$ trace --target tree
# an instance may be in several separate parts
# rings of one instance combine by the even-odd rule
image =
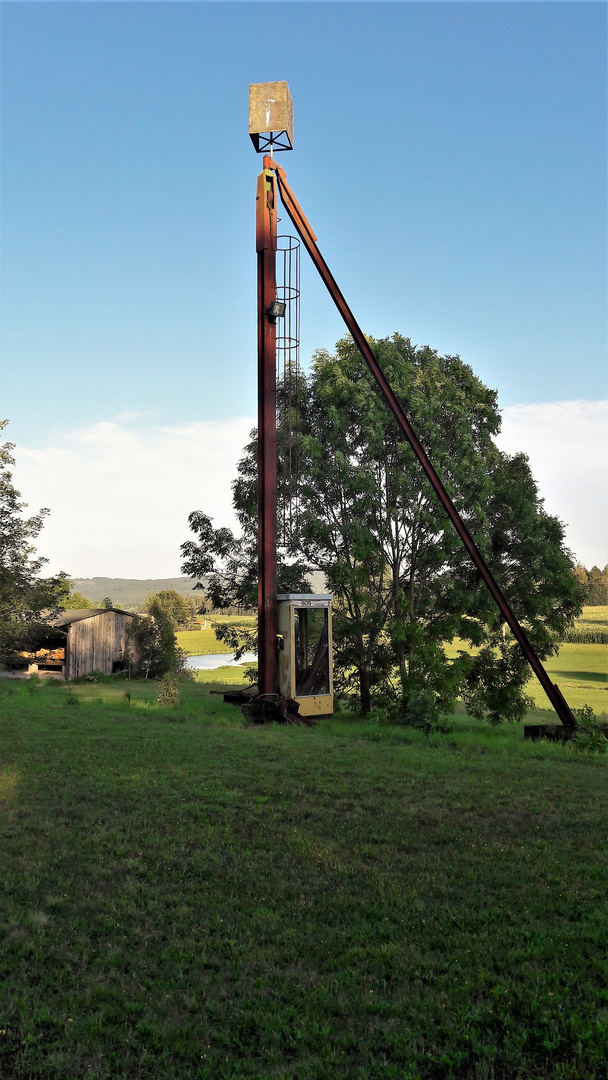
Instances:
[[[323,350],[315,354],[302,422],[302,476],[300,530],[302,555],[324,571],[337,602],[336,639],[340,680],[348,687],[356,676],[363,712],[369,709],[373,695],[397,699],[403,713],[425,693],[432,696],[436,710],[448,709],[456,696],[462,696],[470,713],[495,719],[522,717],[528,702],[523,689],[530,670],[392,417],[379,396],[353,341],[348,337],[338,342],[334,356]],[[545,513],[525,455],[502,455],[493,440],[501,427],[496,397],[457,356],[440,356],[429,347],[417,348],[398,334],[372,344],[375,354],[472,535],[541,659],[551,655],[581,604],[581,591],[574,577],[561,523]],[[453,660],[445,650],[456,637],[464,643]]]
[[[603,606],[608,604],[608,565],[601,571],[597,566],[593,566],[589,572],[582,563],[577,563],[574,569],[574,573],[577,580],[584,588],[585,596],[585,603],[591,606]]]
[[[83,595],[79,592],[75,590],[71,590],[63,604],[64,610],[81,610],[93,608],[95,605],[91,602],[89,598]]]
[[[191,512],[188,519],[190,528],[197,538],[197,542],[188,541],[181,545],[181,553],[185,560],[181,567],[182,573],[198,580],[193,588],[202,590],[214,609],[232,607],[252,608],[257,605],[257,454],[257,442],[252,431],[252,442],[248,445],[246,457],[238,464],[239,475],[233,486],[234,497],[233,501],[243,533],[238,538],[227,528],[213,529],[212,518],[200,511]],[[307,574],[309,568],[300,561],[290,559],[286,550],[277,552],[277,589],[279,593],[295,592],[310,593],[311,589]],[[245,652],[257,651],[258,641],[257,630],[227,623],[214,626],[215,637],[232,648],[238,660]]]
[[[461,696],[472,715],[493,720],[522,718],[529,701],[524,692],[530,669],[386,406],[350,336],[338,341],[334,355],[322,350],[315,354],[310,375],[299,388],[300,408],[298,442],[301,475],[298,520],[289,555],[324,572],[335,603],[334,630],[336,685],[345,692],[357,690],[362,711],[368,712],[374,699],[391,702],[401,716],[437,715]],[[397,334],[370,344],[464,520],[541,659],[555,652],[566,628],[580,610],[584,595],[573,573],[571,555],[564,546],[564,526],[545,511],[525,455],[501,454],[493,440],[501,426],[496,397],[457,356],[442,356]],[[249,444],[234,489],[236,513],[252,518],[256,492],[254,447]],[[460,643],[454,656],[450,646],[456,638]]]
[[[391,414],[381,400],[353,341],[348,337],[338,342],[334,356],[323,350],[314,356],[302,426],[301,550],[305,558],[323,570],[337,601],[336,642],[341,681],[348,686],[356,672],[362,709],[368,711],[373,695],[397,698],[404,713],[421,692],[432,695],[436,709],[448,709],[456,696],[462,696],[470,713],[495,719],[522,717],[528,702],[523,689],[530,670],[437,500]],[[440,356],[429,347],[417,348],[398,334],[372,344],[375,354],[458,509],[541,659],[551,655],[581,604],[581,591],[574,577],[561,523],[545,513],[525,455],[504,456],[493,441],[501,426],[496,397],[457,356]],[[453,660],[445,650],[456,637],[465,645]]]
[[[177,644],[174,621],[159,602],[153,600],[150,605],[149,617],[136,615],[127,630],[130,654],[136,657],[136,669],[146,677],[161,679],[166,675],[176,676],[184,673],[187,661],[187,655]]]
[[[144,610],[149,612],[153,605],[160,608],[173,620],[175,627],[189,626],[199,612],[200,604],[192,598],[186,598],[174,590],[161,590],[159,593],[149,595],[144,602]]]
[[[608,565],[602,572],[595,564],[588,573],[588,594],[587,601],[590,606],[600,606],[608,604]]]
[[[12,474],[9,467],[15,463],[12,454],[14,443],[0,443],[0,656],[4,657],[12,650],[38,648],[48,629],[48,621],[62,611],[69,592],[69,581],[66,573],[44,578],[39,577],[42,568],[49,560],[36,555],[32,540],[38,537],[49,509],[42,509],[30,518],[23,518],[22,513],[26,506],[12,482]],[[8,421],[0,421],[0,431],[4,429]]]

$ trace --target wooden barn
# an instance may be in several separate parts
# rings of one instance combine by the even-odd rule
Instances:
[[[134,618],[133,613],[112,607],[106,608],[71,610],[66,611],[53,622],[53,627],[66,635],[64,648],[41,649],[36,653],[24,654],[29,660],[28,673],[69,680],[98,670],[105,676],[125,668],[127,653],[127,628]],[[136,660],[131,646],[131,658]]]
[[[65,652],[64,677],[68,680],[97,670],[107,676],[125,667],[127,652],[127,628],[134,618],[134,614],[114,607],[110,608],[65,611],[53,624],[58,628],[65,628],[67,635]]]

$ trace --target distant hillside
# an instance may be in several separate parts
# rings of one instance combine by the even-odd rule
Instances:
[[[110,598],[115,606],[130,610],[140,609],[148,595],[163,590],[174,590],[186,597],[192,597],[203,600],[200,590],[194,590],[192,580],[186,577],[178,577],[166,579],[129,579],[98,577],[84,579],[72,579],[73,589],[88,597],[95,604],[99,604],[106,598]]]
[[[178,577],[166,579],[128,579],[101,577],[80,579],[72,578],[73,589],[88,597],[93,604],[100,605],[104,599],[109,598],[115,606],[129,610],[138,610],[142,608],[146,597],[150,594],[165,590],[174,590],[186,597],[193,597],[202,602],[203,596],[200,590],[194,590],[192,580],[186,577]],[[310,577],[313,592],[323,592],[325,588],[325,578],[321,572],[313,572]]]

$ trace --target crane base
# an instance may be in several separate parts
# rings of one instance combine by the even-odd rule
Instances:
[[[567,727],[560,723],[556,724],[542,724],[524,725],[524,738],[532,740],[547,739],[551,741],[567,741],[573,738],[577,732],[577,728],[573,727]]]
[[[271,722],[294,724],[303,723],[308,726],[314,726],[312,721],[307,717],[299,714],[300,707],[299,702],[292,698],[286,699],[277,694],[258,695],[257,687],[249,687],[244,690],[227,691],[223,693],[223,702],[239,705],[247,722],[261,724]]]

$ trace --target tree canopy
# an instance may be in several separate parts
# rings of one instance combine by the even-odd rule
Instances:
[[[85,596],[78,591],[71,588],[71,585],[69,594],[65,599],[63,603],[63,608],[66,610],[77,610],[93,608],[96,606]]]
[[[136,657],[135,670],[146,678],[155,678],[160,679],[167,674],[176,676],[186,671],[187,655],[178,645],[175,633],[175,622],[161,602],[153,598],[149,606],[149,616],[136,614],[126,632],[129,643],[129,653]]]
[[[314,357],[302,419],[301,456],[302,483],[299,540],[304,556],[324,570],[337,602],[336,637],[339,667],[348,686],[355,671],[363,708],[368,709],[371,696],[399,697],[401,709],[426,692],[439,708],[447,708],[456,695],[462,696],[471,714],[515,718],[526,710],[525,684],[529,668],[419,467],[414,455],[380,397],[353,341],[348,337],[339,341],[333,355],[323,350]],[[581,603],[560,521],[546,514],[525,455],[502,455],[493,439],[501,427],[495,391],[489,390],[457,356],[441,356],[429,347],[415,348],[407,338],[395,335],[372,344],[378,360],[486,561],[541,658],[550,655]],[[445,649],[456,639],[463,644],[454,658]]]
[[[404,715],[425,712],[436,715],[462,696],[470,713],[495,720],[521,718],[529,702],[523,689],[531,672],[391,414],[385,406],[351,337],[344,337],[332,353],[322,349],[314,355],[309,376],[300,377],[297,439],[299,478],[296,524],[282,557],[302,573],[311,568],[322,570],[333,594],[336,685],[345,692],[357,691],[363,711],[369,711],[374,699],[387,703]],[[493,442],[501,423],[495,391],[488,389],[458,356],[441,356],[429,347],[414,347],[409,339],[397,334],[370,344],[449,493],[540,658],[552,654],[583,600],[564,541],[563,524],[545,512],[525,454],[504,455]],[[255,536],[257,488],[255,442],[247,447],[234,488],[234,503],[245,536]],[[256,580],[250,546],[239,567]],[[284,496],[279,479],[279,504]]]
[[[601,570],[595,564],[589,571],[581,563],[577,563],[574,572],[577,579],[582,586],[585,594],[585,603],[591,606],[604,606],[608,604],[608,564]]]
[[[192,598],[185,597],[175,590],[162,590],[157,593],[149,595],[144,602],[144,610],[148,612],[162,610],[173,622],[176,627],[189,626],[200,610],[201,603]]]
[[[0,444],[0,657],[14,649],[37,648],[46,631],[48,620],[63,610],[70,588],[67,574],[63,573],[46,578],[40,577],[40,571],[48,560],[38,555],[31,541],[39,535],[49,510],[45,508],[29,518],[24,518],[22,514],[27,505],[13,485],[10,466],[14,465],[13,451],[14,444],[7,442]],[[8,421],[0,421],[0,432],[4,429]]]

